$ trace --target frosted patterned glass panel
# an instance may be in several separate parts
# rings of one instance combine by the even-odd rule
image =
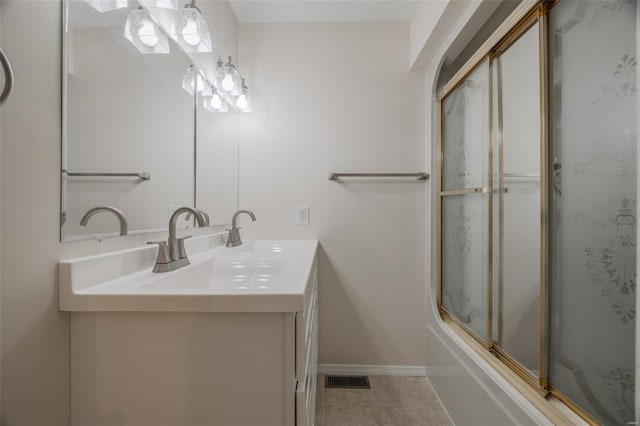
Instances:
[[[636,1],[574,1],[564,0],[551,10],[551,133],[552,151],[551,246],[551,306],[550,383],[603,424],[631,424],[634,420],[634,370],[636,267],[636,142],[637,134],[636,111]]]
[[[443,101],[443,176],[442,187],[444,191],[487,186],[488,142],[488,97],[489,83],[488,60],[479,66],[453,91]]]
[[[487,222],[487,195],[471,195],[442,197],[442,204],[442,245],[442,306],[450,313],[472,330],[480,337],[487,340],[487,247],[488,243]]]
[[[501,269],[494,272],[501,280],[501,304],[493,312],[500,312],[499,345],[505,352],[527,369],[537,374],[540,362],[540,250],[541,228],[540,199],[540,126],[539,27],[536,23],[497,59],[494,66],[501,76],[498,82],[501,94],[500,100],[502,107],[502,158],[500,170],[503,177],[503,185],[509,192],[501,192],[502,208],[497,210],[502,228],[502,244]]]

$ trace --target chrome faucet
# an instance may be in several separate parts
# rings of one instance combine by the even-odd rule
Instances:
[[[126,218],[123,212],[115,207],[109,206],[98,206],[92,208],[87,211],[81,219],[80,225],[86,227],[90,218],[94,215],[100,212],[109,212],[114,214],[118,218],[120,225],[120,235],[128,235],[128,226]]]
[[[197,225],[201,227],[205,226],[206,221],[204,215],[200,212],[188,207],[181,207],[174,211],[169,220],[169,236],[167,241],[151,242],[147,244],[158,244],[159,248],[156,263],[152,272],[167,272],[175,270],[190,264],[185,250],[184,241],[192,237],[186,236],[182,238],[176,238],[176,232],[177,220],[181,213],[190,213],[195,217]]]
[[[184,252],[184,240],[190,238],[190,236],[179,239],[176,236],[176,228],[177,220],[180,214],[188,212],[195,216],[197,225],[201,227],[205,226],[205,219],[201,213],[189,207],[182,207],[174,211],[170,218],[169,225],[169,235],[168,240],[169,252],[172,263],[173,262],[181,261],[183,259],[186,261],[183,265],[175,265],[178,267],[185,266],[189,264],[186,254],[184,258],[180,259],[180,252]]]
[[[239,210],[233,215],[232,220],[232,228],[227,230],[229,233],[227,242],[225,247],[236,247],[242,245],[242,243],[239,231],[240,227],[237,226],[237,220],[239,215],[243,213],[247,214],[251,217],[252,221],[257,220],[253,212],[249,210]]]

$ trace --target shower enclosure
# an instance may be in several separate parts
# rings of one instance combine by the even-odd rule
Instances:
[[[553,395],[590,422],[625,424],[634,421],[635,349],[637,79],[636,72],[636,2],[632,0],[594,1],[539,1],[521,21],[467,72],[455,76],[440,92],[441,105],[439,239],[439,305],[442,316],[458,330],[467,333],[543,395]]]

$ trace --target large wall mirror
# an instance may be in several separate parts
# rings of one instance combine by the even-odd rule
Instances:
[[[181,206],[194,206],[207,212],[212,226],[227,224],[237,207],[237,115],[216,113],[203,107],[205,98],[185,82],[185,75],[198,70],[192,58],[169,37],[150,39],[138,47],[126,37],[126,26],[133,10],[147,13],[155,23],[166,17],[167,10],[148,6],[143,2],[66,0],[64,4],[63,54],[63,125],[61,179],[61,241],[69,241],[119,235],[118,219],[112,214],[95,214],[84,227],[80,221],[87,211],[98,206],[112,206],[122,211],[128,220],[128,234],[165,231],[172,211]],[[190,227],[192,222],[183,218],[180,227]]]

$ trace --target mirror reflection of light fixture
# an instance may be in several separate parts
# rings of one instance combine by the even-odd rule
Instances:
[[[183,77],[182,87],[186,91],[192,96],[197,92],[199,96],[208,96],[212,95],[213,91],[210,83],[206,77],[192,64],[187,68]]]
[[[247,86],[243,77],[241,81],[242,87],[242,92],[235,101],[235,105],[240,112],[252,112],[252,105]]]
[[[214,89],[213,90],[212,96],[204,99],[204,107],[209,110],[213,112],[228,112],[228,104],[224,98]]]
[[[85,2],[99,12],[103,13],[122,8],[128,7],[128,0],[84,0]]]
[[[128,16],[125,25],[124,35],[142,54],[167,54],[170,52],[168,38],[160,29],[156,23],[152,19],[147,11],[141,7],[131,11]]]
[[[233,65],[231,56],[229,56],[227,63],[218,62],[218,67],[216,79],[216,87],[221,93],[236,96],[240,96],[242,93],[242,80],[237,68]]]
[[[176,20],[172,23],[170,32],[171,36],[181,47],[186,52],[196,52],[201,53],[212,52],[212,46],[210,33],[208,25],[200,11],[195,4],[195,0],[190,0],[180,12],[176,16]]]
[[[155,7],[159,8],[175,10],[178,10],[178,1],[176,0],[155,0],[154,5]]]

